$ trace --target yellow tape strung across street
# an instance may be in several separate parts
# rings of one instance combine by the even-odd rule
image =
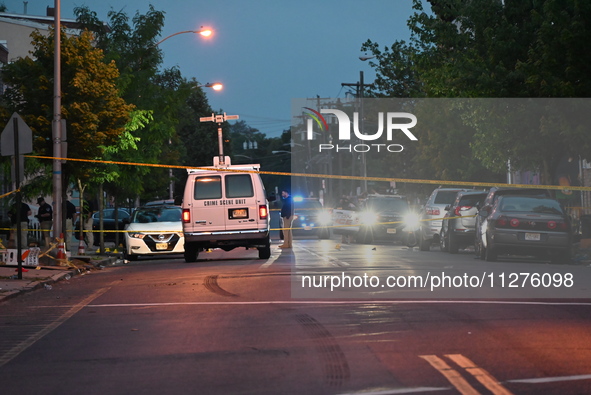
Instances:
[[[220,171],[246,173],[253,173],[274,175],[304,177],[321,178],[327,178],[351,180],[360,180],[409,183],[440,185],[466,186],[473,187],[513,187],[535,189],[544,189],[582,191],[591,191],[591,187],[584,187],[570,186],[566,189],[564,186],[552,185],[509,184],[501,183],[486,183],[476,182],[411,179],[378,177],[369,177],[319,174],[260,171],[239,169],[215,169]],[[212,170],[212,167],[199,167],[170,165],[110,161],[105,161],[85,159],[65,158],[60,158],[44,156],[28,155],[24,155],[27,157],[41,159],[75,161],[80,162],[140,166],[163,168],[207,170]]]

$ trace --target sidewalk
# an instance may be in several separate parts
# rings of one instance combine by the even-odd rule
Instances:
[[[80,274],[93,270],[102,266],[110,265],[121,258],[121,254],[98,254],[91,252],[85,255],[69,257],[69,266],[54,266],[52,260],[40,260],[39,266],[23,266],[22,279],[18,279],[18,266],[14,264],[5,265],[0,261],[0,303],[19,294],[37,289],[41,287],[51,287],[53,283],[63,280],[68,280],[74,276]]]

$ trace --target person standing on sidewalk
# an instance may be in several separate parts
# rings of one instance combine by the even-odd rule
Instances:
[[[92,216],[93,212],[92,207],[92,203],[89,201],[84,201],[82,211],[83,215],[81,221],[84,225],[84,231],[85,229],[84,235],[86,239],[87,249],[94,248],[94,235],[92,231],[93,229],[93,225],[94,221]]]
[[[278,247],[280,248],[287,249],[292,248],[292,230],[291,228],[293,220],[294,212],[293,201],[288,190],[287,189],[283,189],[281,194],[283,199],[283,204],[281,210],[282,225],[284,237],[284,243]]]
[[[74,224],[77,218],[77,211],[76,207],[70,200],[66,200],[66,235],[65,242],[66,250],[72,251],[72,240],[74,228]]]
[[[21,236],[21,249],[25,249],[28,248],[28,229],[29,227],[28,218],[32,213],[30,208],[26,203],[21,203],[20,214]],[[17,214],[16,216],[17,210],[16,204],[15,202],[8,214],[10,218],[12,226],[12,230],[10,239],[14,241],[14,245],[16,249],[17,237],[16,231],[17,227]]]
[[[50,235],[50,231],[52,227],[53,217],[53,210],[51,206],[45,202],[44,197],[40,197],[36,200],[39,206],[37,217],[40,223],[40,228],[43,235],[45,247],[49,247],[51,238]]]

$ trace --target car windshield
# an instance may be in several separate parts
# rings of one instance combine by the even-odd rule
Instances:
[[[402,199],[390,198],[385,199],[372,199],[368,200],[367,206],[371,209],[378,212],[387,211],[391,211],[402,212],[408,210],[408,205],[406,200]]]
[[[563,214],[563,210],[558,202],[552,199],[507,196],[502,199],[500,210],[503,212],[531,212],[536,213],[559,214]]]
[[[177,222],[181,221],[181,209],[177,207],[151,207],[149,208],[144,208],[136,210],[133,215],[132,223],[140,223],[163,222]]]
[[[455,191],[439,191],[436,196],[434,200],[434,204],[452,204],[454,201],[457,195],[457,190]]]

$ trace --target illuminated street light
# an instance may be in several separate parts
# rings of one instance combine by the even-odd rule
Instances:
[[[198,30],[192,30],[177,32],[166,37],[161,40],[155,44],[153,46],[157,46],[168,39],[174,36],[182,34],[189,33],[199,34],[204,37],[208,38],[209,37],[213,34],[213,31],[209,28],[200,27],[202,28]]]
[[[195,88],[208,87],[206,88],[211,88],[216,91],[219,91],[223,89],[223,84],[218,82],[214,82],[216,83],[209,83],[202,85],[195,86],[197,87]]]

